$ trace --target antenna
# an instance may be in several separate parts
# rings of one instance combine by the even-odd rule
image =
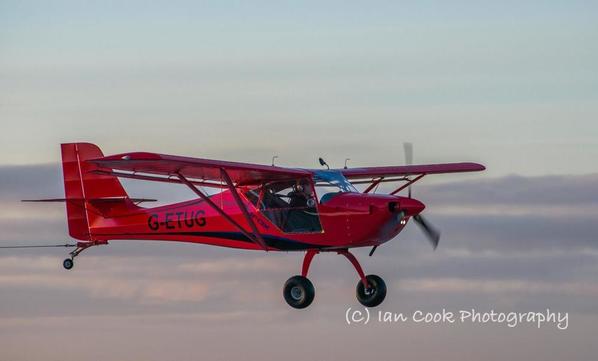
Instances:
[[[278,155],[274,155],[272,158],[272,160],[271,165],[274,166],[275,166],[275,159],[279,158],[278,157]]]
[[[352,159],[348,158],[346,158],[345,161],[344,165],[344,169],[345,169],[349,168],[347,166],[347,162]]]
[[[329,165],[326,163],[322,157],[318,157],[320,158],[318,159],[321,166],[326,166],[328,170],[329,169],[330,169]]]

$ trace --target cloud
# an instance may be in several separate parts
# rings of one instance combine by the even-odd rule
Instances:
[[[519,207],[539,206],[550,209],[555,207],[568,206],[582,207],[587,205],[598,206],[598,174],[590,174],[588,175],[555,175],[528,177],[513,175],[499,178],[471,180],[432,185],[416,185],[417,193],[433,200],[435,204],[454,206],[468,205],[485,206],[505,206],[515,210]]]
[[[62,183],[62,171],[58,163],[51,164],[22,165],[14,166],[0,166],[0,197],[2,201],[18,201],[22,199],[41,198],[60,198],[64,193]]]
[[[402,279],[400,285],[406,290],[418,292],[472,294],[480,293],[501,294],[513,294],[526,293],[550,295],[557,293],[583,297],[598,297],[598,283],[594,282],[543,282],[519,280],[477,280],[454,278],[434,278],[430,279],[420,278],[415,279]]]
[[[224,258],[214,261],[206,260],[208,261],[190,262],[184,263],[179,266],[178,269],[185,272],[200,273],[200,274],[211,273],[224,274],[233,273],[254,272],[258,271],[263,272],[272,272],[279,271],[284,268],[282,259],[264,259],[258,258],[242,260],[238,258]]]
[[[354,250],[367,272],[381,274],[389,285],[388,307],[420,307],[500,305],[520,308],[550,305],[571,308],[584,313],[598,313],[595,305],[598,250],[596,244],[597,204],[590,194],[595,194],[594,175],[583,176],[511,177],[430,185],[417,187],[417,196],[427,204],[426,215],[442,232],[441,247],[434,253],[416,226],[410,224],[400,236],[381,247],[372,258],[367,257],[367,249]],[[183,243],[131,241],[113,241],[109,245],[88,249],[78,258],[74,270],[68,272],[61,269],[61,261],[68,251],[64,249],[43,249],[16,251],[0,250],[0,291],[4,294],[0,317],[43,317],[73,314],[147,315],[193,314],[199,307],[208,314],[236,315],[250,313],[265,315],[288,310],[281,298],[281,288],[285,279],[300,272],[302,253],[262,253]],[[40,243],[67,238],[63,205],[47,204],[23,204],[15,201],[35,191],[44,196],[57,196],[61,191],[61,176],[53,166],[22,166],[18,167],[0,167],[0,191],[2,242]],[[351,305],[356,302],[353,294],[358,275],[344,258],[331,254],[320,254],[315,259],[309,274],[317,289],[316,312],[334,311],[340,305]],[[151,185],[134,182],[127,185],[132,194],[139,192],[146,196],[168,197],[170,190],[158,189],[152,194]],[[49,300],[51,307],[42,307],[37,300]],[[577,210],[578,202],[587,212]]]

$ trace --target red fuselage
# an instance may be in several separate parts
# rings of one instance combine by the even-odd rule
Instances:
[[[245,206],[270,250],[341,249],[346,248],[378,245],[395,237],[403,228],[410,217],[424,210],[424,205],[417,200],[398,196],[349,192],[337,194],[323,204],[318,202],[315,207],[322,230],[294,232],[284,231],[276,225],[257,207],[244,196],[244,192],[239,192]],[[246,249],[262,249],[249,239],[205,202],[201,200],[193,200],[154,208],[143,208],[130,205],[121,209],[108,210],[107,217],[99,217],[90,222],[91,232],[97,240],[126,239],[163,240],[199,243]],[[210,197],[213,202],[222,208],[230,217],[243,226],[248,228],[247,222],[230,191],[225,190]],[[110,212],[114,212],[114,216],[110,216]]]

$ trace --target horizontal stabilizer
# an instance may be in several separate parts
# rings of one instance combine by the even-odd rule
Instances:
[[[100,198],[95,198],[87,199],[88,202],[95,203],[104,203],[119,202],[129,200],[134,203],[149,202],[153,202],[157,201],[156,199],[140,198],[118,197],[102,197]],[[85,199],[79,198],[68,198],[70,199],[62,198],[51,198],[47,199],[32,199],[20,200],[23,202],[56,202],[77,201],[82,201]]]
[[[20,201],[22,202],[65,202],[68,200],[65,198],[52,198],[50,199],[26,199]]]

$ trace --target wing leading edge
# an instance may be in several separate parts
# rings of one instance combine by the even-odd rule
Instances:
[[[96,159],[88,161],[98,166],[116,171],[122,171],[133,172],[128,177],[143,179],[143,175],[135,176],[135,173],[140,173],[173,177],[181,174],[187,178],[205,181],[219,182],[223,181],[221,170],[226,171],[230,178],[237,186],[242,185],[256,184],[266,181],[284,180],[310,176],[311,172],[307,170],[245,163],[224,161],[149,153],[137,152],[120,154]]]
[[[439,164],[417,165],[395,166],[367,167],[358,168],[340,169],[339,170],[347,179],[358,179],[378,177],[390,177],[418,175],[454,173],[467,172],[472,172],[485,170],[485,168],[482,164],[467,162],[461,163],[449,163]]]

